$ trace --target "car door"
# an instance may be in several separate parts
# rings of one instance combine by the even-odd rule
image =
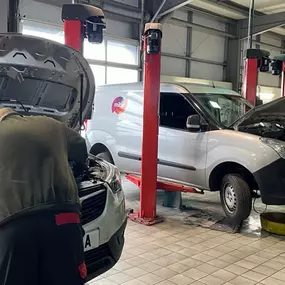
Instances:
[[[121,171],[126,172],[140,172],[141,164],[141,152],[142,134],[143,112],[143,90],[129,90],[122,93],[123,94],[120,98],[125,102],[124,107],[125,105],[124,111],[119,115],[116,127],[116,133],[118,157],[118,166]]]
[[[158,176],[177,181],[199,186],[205,186],[205,176],[206,154],[208,134],[209,133],[201,131],[191,132],[186,128],[186,121],[189,116],[197,114],[196,110],[193,107],[186,99],[183,95],[174,93],[162,93],[160,99],[160,116],[159,139],[159,145],[158,156],[159,160],[158,167]]]

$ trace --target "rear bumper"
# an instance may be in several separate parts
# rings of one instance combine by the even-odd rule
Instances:
[[[262,168],[253,174],[258,184],[261,195],[262,202],[267,205],[285,205],[285,160],[281,158],[274,162]]]
[[[99,247],[89,251],[85,252],[85,261],[87,268],[87,272],[93,272],[90,274],[88,274],[87,281],[88,281],[102,274],[110,269],[117,263],[121,256],[124,244],[124,234],[127,222],[127,218],[123,224],[116,233],[112,236],[108,242],[99,246]]]

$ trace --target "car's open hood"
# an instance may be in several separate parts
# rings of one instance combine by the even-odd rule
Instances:
[[[247,113],[236,122],[234,126],[236,127],[250,125],[248,124],[253,124],[258,123],[262,121],[264,122],[269,121],[284,121],[285,123],[285,97],[280,98],[263,105],[257,106]]]
[[[94,77],[89,65],[81,53],[73,49],[58,43],[49,40],[18,34],[12,34],[0,34],[0,107],[12,107],[25,114],[25,110],[29,110],[28,114],[39,115],[47,115],[67,124],[74,129],[79,127],[79,121],[87,118],[90,114],[92,110],[93,99],[95,94],[95,86]]]

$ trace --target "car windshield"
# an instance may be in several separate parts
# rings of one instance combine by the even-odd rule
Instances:
[[[208,113],[216,122],[224,127],[228,127],[230,126],[253,107],[250,103],[243,98],[239,96],[223,94],[218,94],[204,93],[202,94],[193,94],[194,96],[206,110]]]

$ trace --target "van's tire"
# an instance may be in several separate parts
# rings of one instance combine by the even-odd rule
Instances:
[[[99,153],[95,156],[110,163],[114,165],[114,162],[111,155],[108,151],[104,151],[104,152]]]
[[[229,174],[225,175],[222,181],[220,191],[220,195],[222,206],[226,215],[234,222],[238,223],[248,218],[251,212],[252,208],[252,195],[251,190],[247,182],[243,178],[243,177],[238,174]]]

